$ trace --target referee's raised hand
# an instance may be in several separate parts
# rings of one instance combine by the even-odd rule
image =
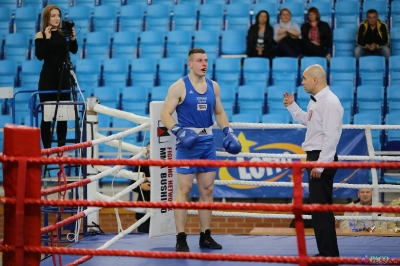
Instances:
[[[286,107],[290,106],[294,101],[294,93],[293,91],[291,95],[287,92],[286,92],[282,95],[284,96],[283,103],[285,106]]]

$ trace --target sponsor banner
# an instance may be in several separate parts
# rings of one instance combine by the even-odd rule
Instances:
[[[305,154],[301,147],[305,137],[306,129],[234,129],[242,145],[242,152],[253,153],[301,154]],[[217,170],[216,177],[217,180],[237,180],[250,181],[273,182],[293,182],[293,177],[291,168],[260,168],[256,167],[244,168],[232,168],[222,167]],[[266,187],[235,185],[214,185],[214,198],[292,198],[292,188],[284,187]],[[338,145],[337,151],[338,155],[367,155],[367,146],[364,130],[344,129]],[[369,170],[365,169],[339,169],[335,176],[334,183],[339,183],[362,184],[368,183]],[[268,158],[218,157],[219,160],[234,160],[239,161],[248,160],[253,162],[266,161],[299,161],[299,159],[281,158]],[[357,189],[334,189],[334,197],[343,198],[353,198],[357,197]],[[220,129],[212,129],[215,136],[216,147],[217,151],[223,151],[222,145],[224,134]],[[191,197],[200,197],[196,184],[192,190]],[[306,170],[303,170],[302,177],[304,183],[308,182],[308,176]],[[304,188],[304,196],[308,198],[308,188]]]
[[[151,144],[150,147],[150,159],[157,159],[170,160],[175,159],[176,155],[175,145],[175,138],[161,122],[160,117],[163,102],[150,102],[150,118],[151,122],[150,139]],[[176,170],[172,167],[150,167],[151,185],[151,189],[150,194],[152,202],[169,201],[173,201],[176,195],[177,181]],[[150,224],[149,237],[154,237],[166,235],[171,235],[176,233],[173,208],[164,208],[162,209],[151,209],[152,214]]]

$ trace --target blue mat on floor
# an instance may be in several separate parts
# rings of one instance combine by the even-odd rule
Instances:
[[[191,252],[234,254],[277,255],[294,256],[298,256],[297,241],[295,236],[266,236],[244,235],[214,235],[214,239],[223,246],[223,250],[214,250],[200,249],[198,245],[199,235],[188,235],[187,240]],[[338,243],[341,257],[387,256],[395,257],[399,258],[400,237],[348,236],[338,236]],[[292,265],[294,264],[265,263],[234,262],[220,261],[206,261],[187,259],[182,260],[174,259],[159,259],[124,257],[115,257],[97,256],[81,265],[88,266],[120,266],[124,265],[145,266],[165,266],[172,265],[198,266],[255,265]],[[166,236],[149,239],[147,234],[136,233],[125,236],[120,240],[108,249],[134,250],[174,252],[176,236]],[[112,234],[107,234],[88,237],[69,247],[78,248],[96,249],[116,235]],[[311,256],[318,253],[314,236],[306,236],[307,252]],[[63,265],[70,263],[82,256],[63,255],[62,258]],[[40,266],[53,266],[52,258],[46,258],[41,262]]]

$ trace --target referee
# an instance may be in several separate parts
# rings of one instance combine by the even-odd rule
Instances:
[[[307,161],[329,162],[338,161],[336,150],[342,131],[343,108],[337,96],[330,90],[326,80],[326,74],[323,68],[319,65],[313,65],[304,70],[302,83],[306,92],[310,94],[311,99],[308,105],[306,112],[301,109],[294,100],[294,92],[291,96],[286,91],[283,102],[292,115],[293,119],[306,126],[307,128],[305,139],[302,145],[303,150],[307,153]],[[312,220],[318,249],[319,253],[314,256],[324,256],[339,257],[339,253],[335,227],[335,220],[333,212],[316,212],[312,214]],[[333,179],[337,169],[312,168],[307,170],[309,178],[309,204],[332,204]]]

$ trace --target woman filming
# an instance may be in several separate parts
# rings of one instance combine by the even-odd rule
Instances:
[[[70,74],[66,67],[62,72],[63,64],[66,60],[67,54],[67,42],[66,38],[60,29],[61,17],[61,11],[57,6],[51,5],[47,5],[42,14],[42,27],[43,31],[37,33],[35,40],[35,54],[39,61],[44,60],[38,86],[38,91],[58,90],[61,82],[61,90],[70,90]],[[52,139],[51,132],[51,122],[44,121],[43,114],[40,128],[42,141],[44,148],[50,148]],[[67,121],[58,121],[56,130],[57,134],[58,146],[64,146],[67,132]],[[69,44],[69,52],[76,54],[78,50],[78,45],[76,39],[74,27],[71,34]],[[39,94],[40,102],[53,101],[57,101],[57,93],[52,94]],[[61,93],[59,101],[70,101],[70,93]]]

